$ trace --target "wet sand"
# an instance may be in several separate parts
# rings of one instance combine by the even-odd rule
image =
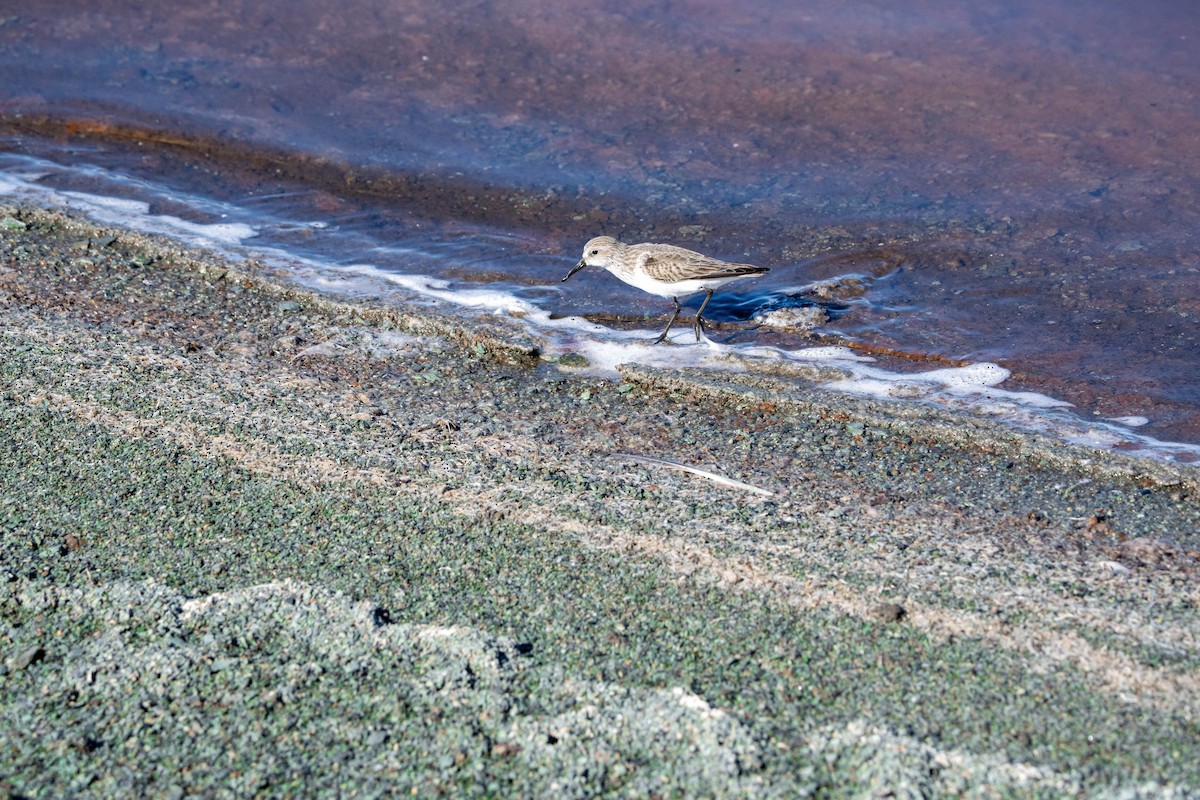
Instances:
[[[792,383],[625,367],[620,383],[581,377],[543,358],[502,320],[463,322],[391,296],[386,303],[313,295],[255,268],[50,210],[0,207],[0,436],[6,456],[1,467],[0,787],[11,796],[383,796],[762,796],[1005,793],[1190,797],[1200,786],[1200,470],[1072,448],[970,418],[819,393]],[[629,458],[631,454],[694,465],[772,493],[768,496]]]

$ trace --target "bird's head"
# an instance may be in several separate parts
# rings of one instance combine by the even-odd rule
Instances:
[[[578,264],[562,279],[565,281],[577,272],[587,266],[606,268],[615,250],[621,244],[612,236],[599,236],[588,241],[584,248],[582,257]]]

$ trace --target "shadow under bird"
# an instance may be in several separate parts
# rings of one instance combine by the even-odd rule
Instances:
[[[652,294],[674,300],[675,309],[666,327],[653,343],[657,344],[665,339],[681,311],[679,298],[705,291],[706,296],[697,312],[693,325],[697,341],[701,341],[702,314],[715,289],[731,281],[765,274],[769,268],[727,262],[670,244],[644,243],[627,245],[610,236],[600,236],[590,240],[585,246],[581,260],[562,280],[564,282],[577,272],[588,266],[601,267],[625,283]]]

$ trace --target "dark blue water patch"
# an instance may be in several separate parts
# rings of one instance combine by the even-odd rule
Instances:
[[[725,321],[749,321],[760,315],[774,311],[787,309],[818,308],[824,310],[831,321],[842,317],[849,312],[851,305],[837,301],[821,301],[799,293],[766,292],[740,293],[716,293],[705,308],[705,317]],[[703,295],[699,295],[684,304],[689,308],[698,307],[703,300]]]

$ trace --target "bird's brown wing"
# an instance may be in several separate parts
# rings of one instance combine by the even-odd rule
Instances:
[[[727,264],[724,270],[711,277],[729,277],[758,275],[767,273],[769,268],[752,265],[742,264]]]
[[[679,248],[681,257],[665,258],[647,254],[643,259],[643,266],[648,274],[660,280],[671,282],[705,278],[723,278],[765,274],[769,268],[743,264],[733,264]]]

